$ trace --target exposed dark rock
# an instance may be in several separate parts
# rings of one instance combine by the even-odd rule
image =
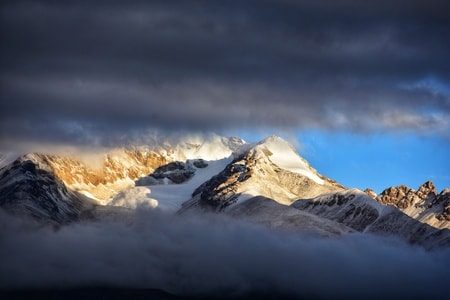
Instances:
[[[193,165],[197,168],[205,168],[209,165],[208,164],[205,160],[201,159],[196,159],[192,161]]]
[[[157,168],[150,176],[156,179],[161,179],[168,178],[173,182],[177,184],[182,183],[191,178],[195,173],[195,168],[189,163],[187,163],[176,161]]]
[[[162,182],[162,180],[159,180],[151,176],[144,176],[146,177],[142,177],[135,181],[135,186],[147,186],[161,184]]]
[[[244,160],[243,157],[238,157],[226,166],[224,170],[207,181],[194,190],[192,197],[199,195],[200,199],[199,204],[202,206],[206,206],[217,210],[221,210],[226,207],[236,202],[239,195],[237,194],[238,186],[243,182],[249,179],[251,176],[252,171],[248,164],[254,161],[253,160],[250,153]]]

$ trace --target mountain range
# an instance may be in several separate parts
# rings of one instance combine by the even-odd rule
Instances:
[[[101,155],[95,164],[69,156],[31,152],[0,168],[0,205],[3,209],[16,215],[27,216],[40,222],[61,225],[82,221],[109,219],[130,219],[134,209],[143,206],[172,213],[182,214],[213,212],[248,222],[262,224],[272,228],[292,230],[332,237],[354,232],[398,237],[411,243],[420,245],[427,249],[450,247],[450,188],[438,192],[430,180],[415,190],[406,186],[389,187],[378,195],[370,189],[363,191],[353,188],[348,188],[319,173],[304,159],[298,154],[293,146],[278,136],[272,135],[257,143],[248,143],[237,137],[226,138],[214,135],[204,139],[194,138],[176,142],[163,141],[144,146],[132,146],[115,149]]]

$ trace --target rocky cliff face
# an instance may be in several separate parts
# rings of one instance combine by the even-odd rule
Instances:
[[[408,215],[430,225],[440,228],[450,228],[449,219],[450,221],[450,212],[449,191],[445,190],[438,194],[432,181],[427,181],[419,187],[417,191],[404,185],[394,187],[390,187],[386,189],[376,197],[376,200],[383,204],[393,206],[399,209]]]
[[[72,158],[53,155],[41,155],[48,163],[55,175],[65,183],[69,187],[75,190],[87,192],[98,200],[102,204],[104,203],[119,191],[124,188],[133,185],[135,180],[142,176],[152,173],[157,168],[167,164],[171,158],[163,152],[151,151],[144,148],[136,148],[134,149],[120,149],[110,153],[105,154],[102,160],[100,168],[94,168]]]

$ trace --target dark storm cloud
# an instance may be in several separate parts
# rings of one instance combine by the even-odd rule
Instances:
[[[379,1],[372,4],[355,1],[323,1],[308,1],[135,1],[131,2],[101,1],[3,1],[1,5],[1,88],[0,139],[10,143],[26,139],[59,142],[113,144],[121,141],[129,132],[157,128],[168,130],[214,130],[228,128],[260,126],[292,128],[305,127],[367,131],[376,130],[439,130],[447,132],[450,109],[450,39],[450,24],[447,17],[446,1],[411,1],[405,2]]]
[[[400,297],[411,299],[421,299],[425,297],[441,297],[447,294],[447,284],[450,277],[448,249],[431,252],[395,241],[367,235],[355,234],[337,239],[321,238],[289,232],[273,232],[264,227],[239,222],[222,218],[218,215],[186,216],[167,215],[153,211],[138,210],[137,220],[131,226],[120,223],[102,223],[80,224],[63,227],[56,231],[45,228],[37,229],[1,212],[0,246],[0,289],[11,288],[56,288],[99,285],[103,286],[162,289],[180,295],[198,296],[203,295],[236,296],[251,292],[288,296],[327,299],[372,299]]]

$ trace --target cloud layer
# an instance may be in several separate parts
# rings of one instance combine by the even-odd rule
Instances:
[[[162,289],[178,295],[199,296],[219,295],[223,297],[241,296],[247,293],[266,293],[273,295],[320,297],[338,299],[360,298],[371,299],[401,297],[412,299],[445,295],[449,276],[450,254],[448,249],[435,252],[429,252],[392,240],[359,234],[352,235],[338,239],[326,239],[286,232],[273,232],[264,227],[221,218],[217,215],[211,216],[174,216],[148,210],[138,210],[136,222],[132,225],[110,222],[71,225],[55,231],[44,228],[38,229],[2,213],[0,236],[2,243],[0,250],[0,288],[52,288],[90,286],[103,286],[129,288],[149,288]]]
[[[78,1],[73,3],[49,1],[1,1],[1,86],[0,139],[13,144],[19,140],[36,140],[66,143],[107,145],[127,141],[130,131],[138,133],[155,127],[167,130],[216,130],[261,126],[285,128],[317,128],[361,131],[388,130],[448,131],[450,110],[450,41],[450,23],[447,18],[448,4],[442,0],[401,2],[379,1],[374,5],[348,0],[337,4],[332,1],[244,1],[135,1],[131,4],[117,1]]]

